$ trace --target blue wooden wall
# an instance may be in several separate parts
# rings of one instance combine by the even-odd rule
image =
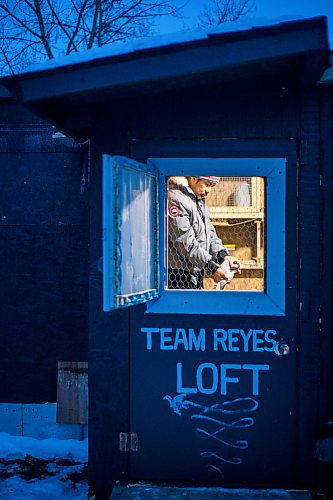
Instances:
[[[0,264],[1,286],[0,311],[1,325],[0,382],[0,402],[41,403],[56,401],[57,373],[57,360],[87,360],[88,259],[89,214],[85,181],[87,177],[86,153],[74,147],[72,140],[51,138],[55,131],[52,127],[10,99],[2,99],[0,103],[0,173],[1,183],[0,220]]]

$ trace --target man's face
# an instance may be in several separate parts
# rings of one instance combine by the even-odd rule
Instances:
[[[209,194],[211,190],[215,185],[214,183],[211,183],[205,180],[200,179],[196,177],[189,177],[188,182],[189,186],[197,197],[197,198],[202,199],[203,199]]]

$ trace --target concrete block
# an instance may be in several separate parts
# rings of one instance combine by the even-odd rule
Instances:
[[[0,431],[16,436],[22,436],[23,434],[22,406],[22,404],[0,404]]]
[[[0,432],[4,432],[10,435],[32,437],[38,439],[54,438],[63,440],[70,439],[75,439],[80,440],[86,438],[88,433],[88,425],[74,424],[60,424],[56,423],[57,403],[35,404],[0,404],[0,405]]]
[[[52,438],[63,439],[81,439],[82,430],[80,424],[56,424],[57,403],[47,403],[45,404],[40,404],[36,405],[30,404],[23,405],[22,413],[23,415],[23,435],[40,439]]]

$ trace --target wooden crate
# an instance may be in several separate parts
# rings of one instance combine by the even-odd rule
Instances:
[[[57,403],[57,423],[71,423],[88,424],[88,362],[60,361],[58,365]]]

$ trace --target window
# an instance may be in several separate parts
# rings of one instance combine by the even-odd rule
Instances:
[[[194,289],[208,291],[225,290],[242,290],[263,291],[265,287],[265,185],[263,177],[219,177],[211,176],[202,178],[177,176],[167,178],[168,205],[167,210],[167,273],[166,288],[170,290]],[[241,266],[241,273],[232,272],[232,259],[224,263],[227,275],[223,280],[213,277],[214,267],[204,267],[206,260],[212,257],[219,247],[223,247],[222,258],[217,259],[216,266],[220,265],[226,252],[235,259],[234,265]]]
[[[157,177],[153,169],[125,158],[105,155],[103,160],[103,299],[105,311],[144,302],[157,296],[158,280],[157,225]]]
[[[277,158],[156,158],[148,160],[146,166],[127,159],[104,156],[104,306],[105,310],[147,301],[147,311],[157,313],[285,315],[285,159]],[[197,256],[186,259],[179,249],[171,247],[176,238],[172,231],[178,231],[176,236],[181,241],[186,231],[183,227],[177,228],[173,222],[182,215],[178,213],[186,199],[176,203],[171,190],[174,179],[205,178],[211,188],[206,200],[210,210],[210,219],[206,220],[199,206],[194,224],[201,225],[200,220],[215,232],[217,240],[223,241],[223,253],[215,255],[208,267],[206,253],[203,260],[196,261]],[[214,266],[223,263],[225,247],[231,257],[241,261],[243,270],[225,286],[216,279]],[[198,277],[203,282],[189,287],[189,281],[195,281]],[[194,253],[191,243],[187,251]],[[191,259],[193,266],[186,267]]]

